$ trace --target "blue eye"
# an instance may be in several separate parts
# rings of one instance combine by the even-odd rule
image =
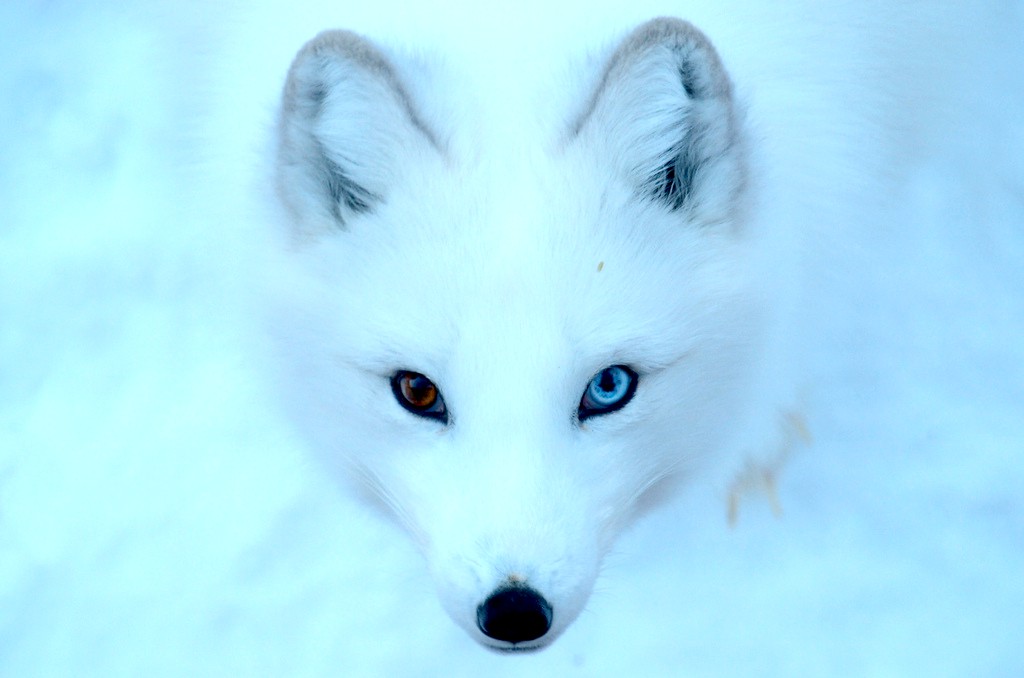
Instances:
[[[621,365],[617,365],[606,368],[594,376],[588,385],[581,399],[578,410],[578,419],[582,421],[592,416],[601,415],[615,411],[626,405],[631,399],[636,391],[638,376],[632,369]]]

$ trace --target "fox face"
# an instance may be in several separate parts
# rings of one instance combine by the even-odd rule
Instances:
[[[611,53],[586,96],[547,127],[502,114],[502,124],[471,120],[473,112],[447,119],[417,101],[399,69],[373,42],[344,31],[323,32],[301,49],[288,74],[279,117],[276,187],[290,242],[277,296],[277,329],[288,368],[291,406],[328,466],[354,483],[401,525],[423,552],[445,609],[474,639],[498,651],[532,650],[546,646],[572,622],[588,600],[604,556],[623,527],[727,448],[744,419],[762,323],[756,260],[744,220],[751,204],[745,137],[728,78],[712,45],[695,27],[679,20],[658,19],[638,27]]]

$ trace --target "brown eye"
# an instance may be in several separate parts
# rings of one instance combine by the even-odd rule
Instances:
[[[422,375],[406,372],[399,379],[399,384],[402,396],[407,404],[417,410],[427,410],[437,401],[438,393],[436,386],[428,379]]]
[[[410,371],[400,370],[393,375],[391,379],[392,390],[399,403],[407,410],[417,415],[440,420],[446,424],[448,420],[447,412],[443,399],[437,386],[428,378],[422,374]]]

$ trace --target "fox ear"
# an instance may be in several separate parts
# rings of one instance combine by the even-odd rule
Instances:
[[[291,66],[284,90],[279,121],[279,140],[276,181],[280,197],[304,230],[315,229],[315,224],[326,220],[339,227],[358,214],[368,212],[387,200],[389,190],[399,177],[403,164],[414,160],[418,152],[438,152],[437,140],[419,117],[394,68],[376,47],[358,35],[345,31],[325,31],[301,48]]]
[[[574,137],[603,154],[602,163],[610,160],[640,197],[654,201],[673,211],[687,211],[694,219],[711,222],[727,220],[745,183],[746,165],[729,78],[712,44],[697,28],[682,20],[660,17],[638,27],[624,40],[611,57],[589,105],[572,130]]]

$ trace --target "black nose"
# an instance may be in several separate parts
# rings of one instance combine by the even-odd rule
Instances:
[[[492,638],[513,643],[535,640],[546,634],[551,625],[552,611],[547,601],[532,589],[525,587],[512,587],[498,590],[479,606],[477,612],[478,626],[483,633]]]

